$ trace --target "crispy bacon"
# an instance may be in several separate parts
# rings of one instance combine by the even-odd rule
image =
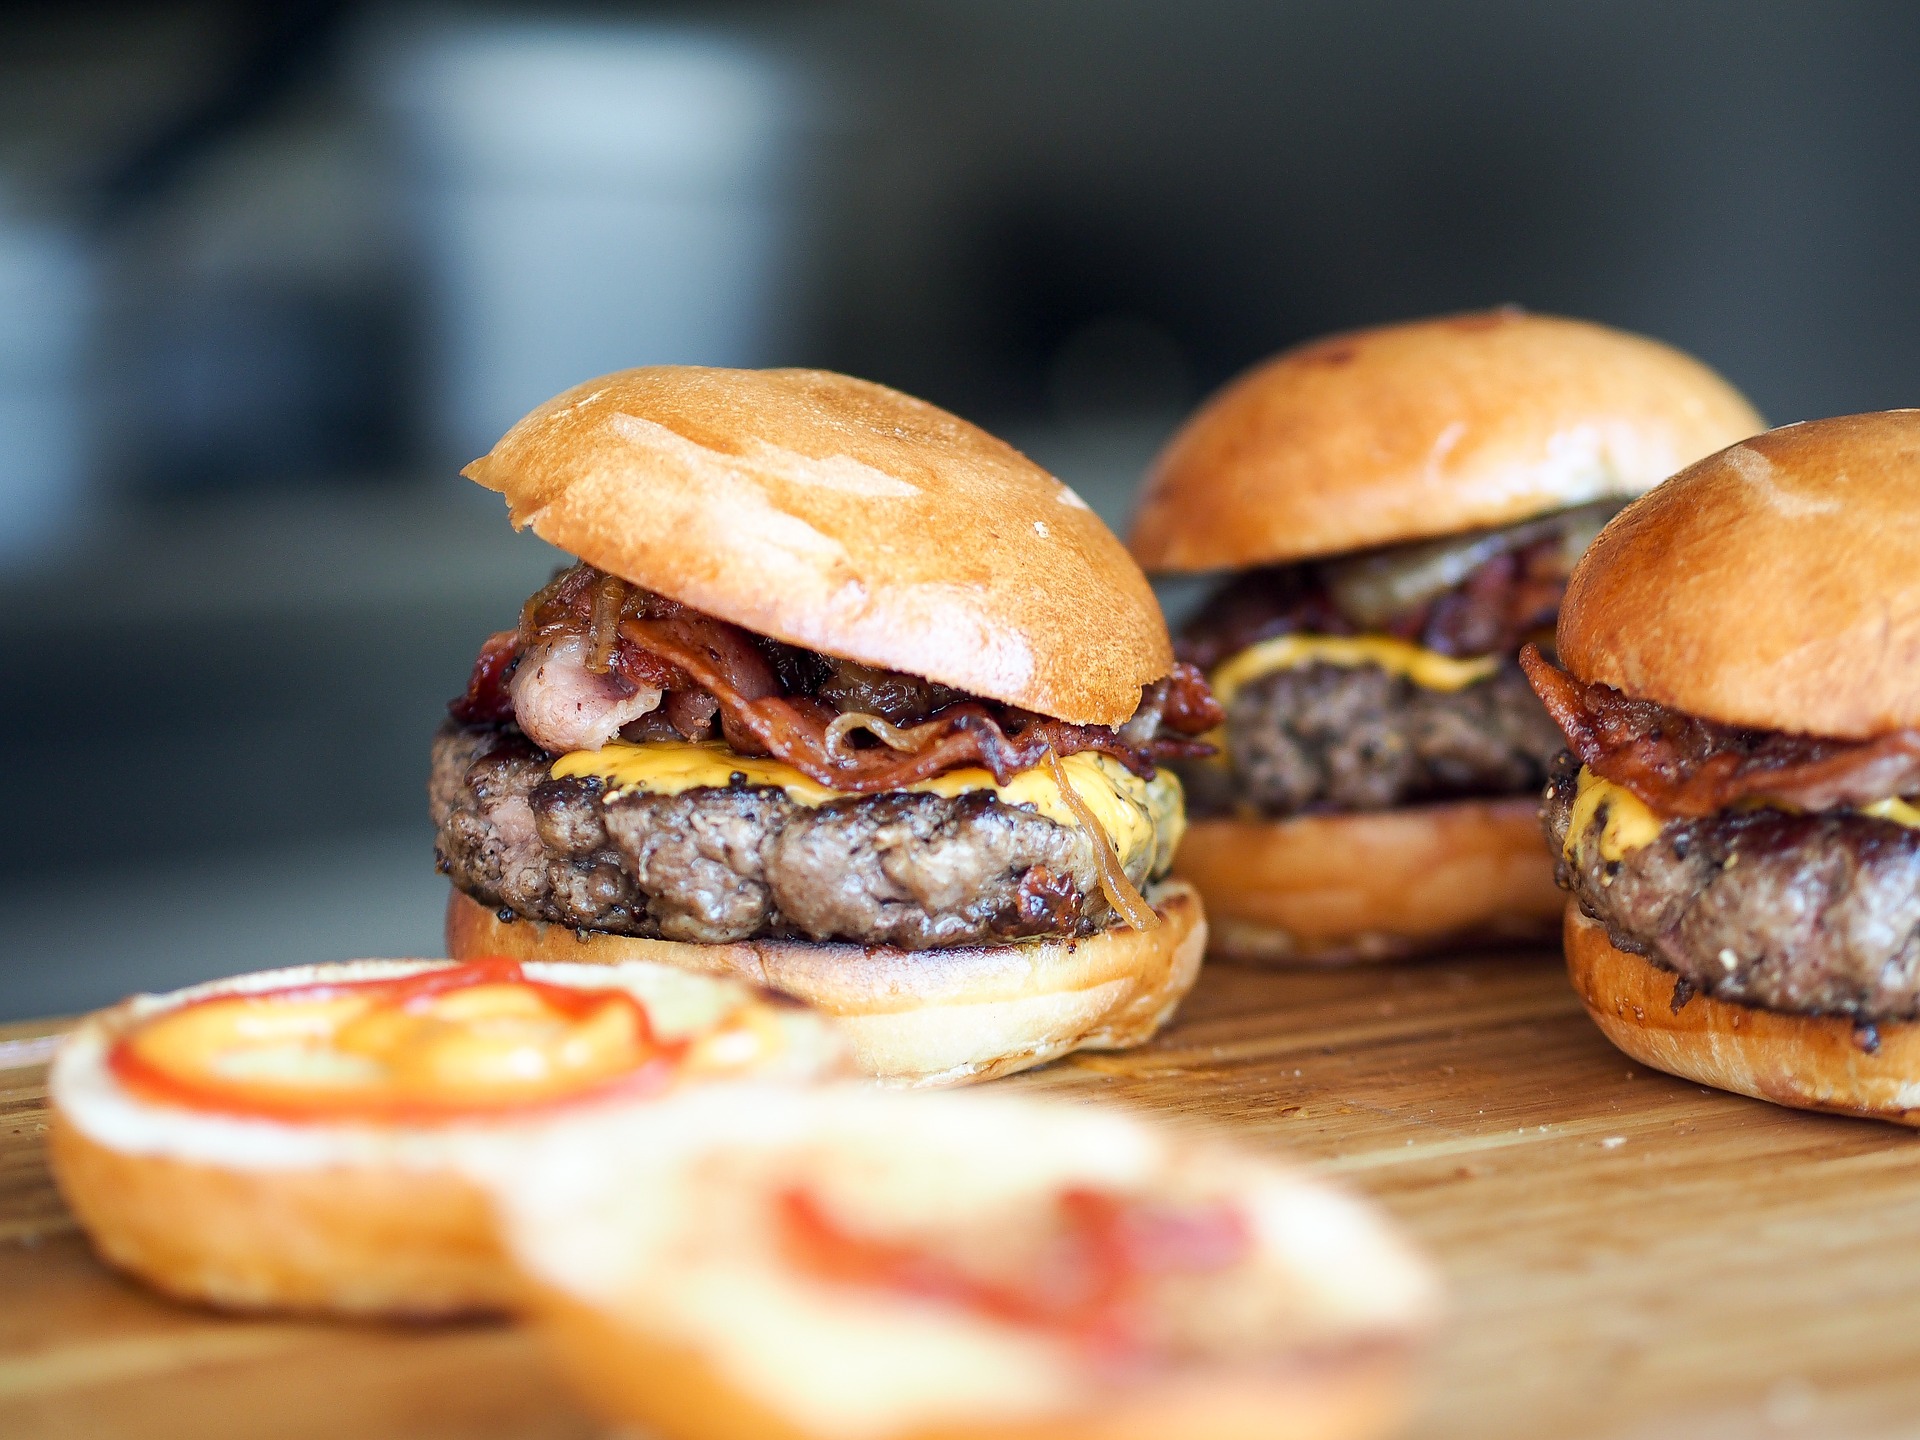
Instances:
[[[1163,722],[1167,727],[1187,735],[1202,735],[1225,722],[1225,711],[1208,686],[1204,673],[1195,665],[1179,661],[1165,682]]]
[[[458,719],[502,723],[514,717],[507,681],[520,655],[570,637],[636,691],[662,691],[661,715],[677,734],[699,739],[716,717],[727,744],[741,754],[779,757],[821,783],[855,794],[895,789],[961,766],[981,766],[1004,784],[1017,772],[1040,764],[1047,753],[1104,752],[1144,778],[1167,760],[1204,757],[1212,748],[1195,738],[1224,718],[1199,671],[1184,663],[1146,692],[1139,717],[1123,729],[1073,724],[968,697],[925,682],[891,685],[886,673],[861,670],[859,685],[832,673],[833,665],[636,587],[616,587],[582,564],[557,577],[526,604],[519,629],[493,637],[467,693],[450,707]],[[844,705],[895,691],[925,696],[938,707],[911,725],[912,748],[852,745],[839,720]],[[810,666],[828,677],[816,694],[805,678]],[[609,613],[617,596],[618,619]]]
[[[449,712],[455,719],[467,724],[503,724],[514,718],[509,682],[520,657],[519,633],[510,629],[495,633],[484,643],[472,669],[465,692],[449,704]]]
[[[1860,805],[1920,791],[1920,730],[1899,730],[1865,740],[1844,740],[1741,727],[1706,720],[1597,684],[1584,684],[1558,669],[1531,644],[1519,656],[1531,684],[1568,739],[1570,749],[1595,773],[1628,789],[1659,813],[1701,818],[1744,802],[1766,801],[1812,812]]]

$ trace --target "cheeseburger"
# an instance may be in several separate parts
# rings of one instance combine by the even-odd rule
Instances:
[[[1553,768],[1544,814],[1561,881],[1575,896],[1566,913],[1566,956],[1577,989],[1606,1036],[1639,1061],[1700,1082],[1787,1104],[1920,1123],[1920,654],[1920,409],[1808,422],[1763,434],[1695,464],[1612,522],[1573,574],[1557,632],[1562,669],[1531,650],[1523,660],[1570,746]]]
[[[1180,658],[1206,670],[1226,715],[1214,758],[1182,767],[1195,813],[1178,866],[1207,899],[1218,953],[1251,961],[1328,961],[1387,957],[1463,940],[1550,935],[1562,904],[1537,836],[1536,799],[1560,737],[1515,662],[1522,643],[1550,638],[1569,569],[1618,506],[1691,461],[1762,428],[1752,408],[1713,371],[1659,343],[1590,324],[1505,310],[1356,331],[1310,343],[1263,364],[1214,397],[1174,438],[1154,468],[1132,530],[1133,553],[1151,573],[1225,575],[1179,639]]]
[[[1180,784],[1163,762],[1196,757],[1219,715],[1197,671],[1177,664],[1151,590],[1121,545],[1071,490],[997,439],[930,405],[874,384],[828,373],[661,367],[612,374],[565,393],[527,416],[465,474],[506,497],[513,521],[580,559],[525,602],[517,625],[489,638],[435,743],[431,794],[440,868],[453,880],[447,938],[452,956],[604,962],[640,958],[764,981],[839,1017],[860,1064],[894,1083],[950,1083],[1007,1073],[1082,1046],[1125,1047],[1153,1034],[1192,983],[1206,933],[1196,897],[1164,879],[1184,822]]]

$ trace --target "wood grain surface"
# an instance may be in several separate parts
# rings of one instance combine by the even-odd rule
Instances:
[[[1670,1079],[1624,1060],[1587,1022],[1554,956],[1500,954],[1393,969],[1287,974],[1209,968],[1177,1024],[1155,1044],[1128,1054],[1084,1056],[1002,1084],[1093,1103],[1127,1103],[1189,1123],[1218,1123],[1250,1144],[1306,1157],[1376,1198],[1431,1250],[1451,1286],[1452,1319],[1433,1360],[1415,1437],[1589,1437],[1904,1436],[1920,1431],[1920,1136],[1887,1125],[1789,1112]],[[35,1437],[577,1437],[595,1428],[552,1380],[531,1340],[509,1326],[378,1327],[229,1320],[156,1300],[98,1268],[61,1207],[43,1168],[43,1064],[56,1022],[0,1027],[0,1436]]]

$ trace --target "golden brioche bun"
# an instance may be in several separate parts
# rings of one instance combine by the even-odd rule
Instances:
[[[463,474],[506,497],[514,523],[614,574],[757,632],[830,655],[909,673],[1074,723],[1122,724],[1135,711],[1142,686],[1168,674],[1173,657],[1164,622],[1145,579],[1114,536],[1071,490],[1003,442],[935,406],[873,383],[812,369],[753,371],[664,366],[618,372],[573,388],[527,415]]]
[[[1436,1314],[1436,1288],[1424,1266],[1368,1207],[1297,1171],[1210,1140],[1172,1134],[1121,1112],[984,1092],[920,1097],[823,1087],[771,1096],[755,1109],[699,1095],[541,1145],[524,1167],[497,1182],[504,1231],[561,1365],[609,1416],[670,1440],[1063,1440],[1255,1440],[1255,1436],[1353,1440],[1390,1431],[1407,1411],[1412,1361]],[[1013,1227],[1071,1186],[1185,1204],[1230,1204],[1247,1218],[1252,1245],[1222,1289],[1232,1310],[1230,1352],[1206,1349],[1182,1366],[1128,1370],[1093,1364],[1066,1338],[891,1290],[830,1283],[792,1265],[770,1220],[777,1196],[799,1187],[861,1234],[919,1236],[988,1225]]]
[[[1397,324],[1332,336],[1297,347],[1246,373],[1206,403],[1172,439],[1151,472],[1131,530],[1130,547],[1149,572],[1194,572],[1272,564],[1499,525],[1601,498],[1637,496],[1694,459],[1761,429],[1764,422],[1740,394],[1706,366],[1661,343],[1594,324],[1505,310]]]
[[[1565,911],[1564,946],[1570,977],[1592,1019],[1615,1046],[1644,1065],[1706,1085],[1787,1106],[1920,1125],[1920,1022],[1884,1022],[1877,1025],[1878,1048],[1870,1052],[1856,1042],[1854,1024],[1844,1018],[1783,1013],[1695,994],[1676,1012],[1671,1005],[1678,976],[1654,962],[1612,946],[1605,927],[1569,903]]]
[[[1920,724],[1920,461],[1920,410],[1909,409],[1806,422],[1757,435],[1695,464],[1614,519],[1574,570],[1558,626],[1559,656],[1573,673],[1702,717],[1747,726],[1858,739]]]
[[[103,1259],[171,1296],[236,1310],[416,1317],[500,1311],[512,1304],[519,1286],[500,1253],[485,1198],[464,1173],[541,1126],[569,1122],[595,1105],[561,1106],[530,1116],[419,1126],[243,1118],[166,1105],[129,1092],[107,1066],[119,1037],[156,1015],[203,998],[314,983],[375,979],[416,972],[439,961],[357,961],[261,972],[162,995],[138,996],[86,1019],[63,1044],[50,1075],[50,1160],[58,1187]],[[644,1000],[657,1034],[669,1039],[697,1033],[757,992],[745,984],[632,963],[615,971],[583,972],[575,967],[530,966],[528,975],[552,983],[627,988]],[[798,1008],[781,1006],[777,1022],[790,1043],[777,1065],[779,1075],[796,1081],[846,1073],[845,1048],[824,1024]]]
[[[1394,1433],[1412,1406],[1412,1379],[1407,1352],[1393,1350],[1326,1357],[1302,1366],[1234,1383],[1215,1376],[1187,1386],[1167,1385],[1151,1396],[1128,1395],[1126,1403],[1071,1417],[1055,1415],[1031,1422],[981,1422],[924,1425],[902,1433],[903,1440],[1196,1440],[1355,1440]],[[600,1413],[670,1440],[823,1440],[823,1431],[801,1427],[732,1384],[697,1350],[667,1343],[557,1289],[533,1288],[529,1299],[565,1372]]]
[[[1564,900],[1540,829],[1537,799],[1520,797],[1405,807],[1386,811],[1306,815],[1277,820],[1203,819],[1190,822],[1175,861],[1176,874],[1194,885],[1206,901],[1215,958],[1258,964],[1324,964],[1390,959],[1466,942],[1546,939],[1553,934]]]
[[[452,888],[446,919],[447,950],[458,960],[491,956],[597,964],[643,959],[692,971],[737,977],[783,991],[835,1019],[862,1073],[899,1086],[937,1086],[982,1081],[1044,1063],[1078,1048],[1118,1049],[1143,1043],[1165,1024],[1196,978],[1208,934],[1205,914],[1192,888],[1173,882],[1146,892],[1164,922],[1152,931],[1113,928],[1088,938],[913,951],[889,947],[774,940],[703,944],[612,935],[517,918],[503,923],[498,914]]]

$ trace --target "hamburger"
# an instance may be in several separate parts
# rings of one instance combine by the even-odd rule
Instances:
[[[1219,715],[1197,670],[1177,664],[1151,589],[1122,546],[1071,490],[1003,443],[938,408],[869,382],[816,371],[653,367],[598,378],[537,408],[464,473],[506,497],[512,520],[579,559],[524,603],[517,625],[489,637],[434,746],[431,799],[439,865],[452,881],[447,936],[451,955],[598,962],[637,958],[767,982],[837,1017],[867,1072],[901,1085],[974,1081],[1039,1063],[1074,1048],[1136,1045],[1167,1019],[1195,976],[1206,933],[1198,898],[1165,877],[1184,822],[1182,789],[1165,762],[1198,756]]]
[[[1411,1406],[1418,1363],[1435,1329],[1438,1286],[1426,1265],[1372,1207],[1270,1157],[1103,1108],[981,1092],[912,1096],[825,1085],[754,1098],[710,1091],[540,1138],[495,1186],[508,1247],[526,1275],[529,1300],[561,1367],[610,1420],[666,1440],[857,1437],[861,1440],[1132,1440],[1153,1435],[1200,1440],[1359,1440],[1397,1431]]]
[[[1131,550],[1150,573],[1215,577],[1213,592],[1178,636],[1178,656],[1206,671],[1226,717],[1213,759],[1180,766],[1194,814],[1177,866],[1207,899],[1216,953],[1253,962],[1374,960],[1469,940],[1550,936],[1562,903],[1537,835],[1536,799],[1560,737],[1515,662],[1529,638],[1547,645],[1570,568],[1614,510],[1682,466],[1763,427],[1745,400],[1707,367],[1657,342],[1582,322],[1502,310],[1334,335],[1282,354],[1229,384],[1177,433],[1153,468],[1131,530]]]
[[[1642,1063],[1713,1086],[1789,1105],[1920,1124],[1920,679],[1920,584],[1912,572],[1920,525],[1920,409],[1806,422],[1762,434],[1700,461],[1618,516],[1572,574],[1558,629],[1559,667],[1535,651],[1523,656],[1531,679],[1567,737],[1546,792],[1545,821],[1561,882],[1574,896],[1564,919],[1567,964],[1586,1006],[1609,1040]]]

